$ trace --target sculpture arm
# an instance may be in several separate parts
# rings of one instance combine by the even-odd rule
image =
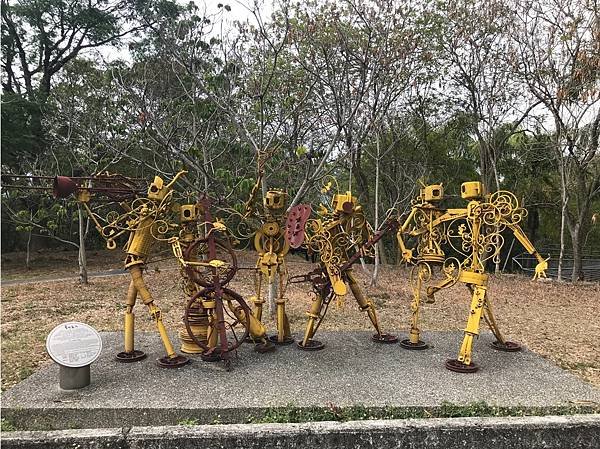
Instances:
[[[541,278],[546,278],[546,271],[548,268],[548,259],[544,259],[539,253],[530,241],[519,225],[513,224],[508,224],[508,226],[512,231],[514,235],[519,241],[527,251],[527,252],[535,257],[538,262],[535,268],[535,272],[533,278],[535,280]]]
[[[397,231],[396,236],[403,260],[409,263],[411,262],[413,258],[412,249],[407,249],[404,239],[404,235],[410,223],[414,217],[416,213],[416,208],[412,208],[410,213],[402,225]]]

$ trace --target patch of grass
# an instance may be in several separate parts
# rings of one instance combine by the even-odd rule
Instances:
[[[285,407],[268,409],[262,416],[248,416],[247,423],[293,423],[317,421],[337,421],[341,422],[358,420],[385,419],[413,419],[436,418],[473,417],[509,417],[582,414],[600,413],[600,405],[588,405],[582,406],[576,405],[560,407],[502,407],[490,405],[484,402],[476,402],[464,405],[442,402],[440,406],[423,408],[417,407],[399,407],[369,408],[361,405],[343,408],[331,405],[326,408],[314,407],[298,407],[291,404]]]
[[[18,374],[19,381],[21,381],[25,379],[31,375],[35,372],[34,368],[29,366],[24,366],[19,369]]]
[[[574,362],[560,361],[559,365],[564,369],[571,370],[577,370],[596,369],[600,368],[600,365],[597,364],[592,362],[593,363],[585,362]]]
[[[184,419],[178,422],[177,425],[186,426],[194,426],[199,424],[199,420],[195,418],[186,418],[188,419]]]
[[[16,431],[16,427],[8,420],[4,418],[0,418],[0,431],[3,432],[7,432]]]

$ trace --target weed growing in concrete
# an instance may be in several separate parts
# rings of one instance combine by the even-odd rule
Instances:
[[[0,418],[0,430],[1,432],[5,432],[16,431],[15,427],[11,422],[4,418]]]
[[[586,405],[576,405],[560,407],[503,407],[490,405],[482,401],[464,405],[454,404],[450,402],[443,402],[437,407],[396,407],[370,408],[360,405],[343,408],[331,405],[325,408],[317,407],[298,407],[290,404],[284,407],[268,409],[262,416],[248,416],[247,423],[291,423],[317,421],[349,421],[379,419],[413,419],[436,418],[473,417],[507,417],[584,414],[600,412],[600,405],[596,404]]]
[[[195,426],[200,424],[199,420],[195,418],[186,418],[188,419],[184,419],[178,422],[177,425],[186,426]]]

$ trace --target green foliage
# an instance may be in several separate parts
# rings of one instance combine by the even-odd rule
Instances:
[[[1,144],[2,148],[1,157],[2,166],[16,171],[27,161],[32,160],[42,151],[43,143],[40,138],[39,120],[34,119],[40,115],[40,103],[32,101],[17,93],[3,92],[1,98],[2,102],[1,113]]]

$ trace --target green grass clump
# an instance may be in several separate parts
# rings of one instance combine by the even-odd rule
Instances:
[[[14,425],[11,422],[4,418],[0,418],[0,431],[2,432],[6,432],[15,431],[16,429]]]
[[[291,423],[329,421],[336,421],[340,422],[360,420],[444,418],[467,417],[509,417],[582,414],[595,413],[600,413],[600,405],[549,407],[503,407],[490,405],[483,401],[462,405],[443,401],[439,407],[396,407],[370,408],[360,405],[348,407],[339,407],[332,405],[325,408],[319,407],[298,407],[291,404],[285,407],[267,409],[265,413],[259,416],[250,415],[247,419],[247,423]]]

